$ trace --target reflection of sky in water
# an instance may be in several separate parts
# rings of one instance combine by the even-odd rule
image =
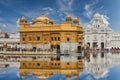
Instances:
[[[120,80],[120,66],[117,66],[110,68],[108,73],[105,77],[98,79],[101,80]]]
[[[19,69],[13,68],[8,68],[4,69],[1,69],[0,72],[0,80],[42,80],[36,77],[32,77],[32,75],[30,74],[23,79],[20,77],[18,73]],[[101,80],[120,80],[120,66],[115,66],[117,67],[110,68],[109,72],[108,73],[105,77],[98,79]],[[71,77],[71,80],[97,80],[92,76],[92,74],[84,72],[78,77],[80,78],[76,79],[75,79],[73,74]],[[66,80],[66,76],[64,75],[55,74],[51,76],[46,79],[47,80]]]

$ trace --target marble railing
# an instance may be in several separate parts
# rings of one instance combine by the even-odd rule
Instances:
[[[53,52],[45,51],[0,51],[1,54],[56,54],[56,52],[55,52],[51,51]]]

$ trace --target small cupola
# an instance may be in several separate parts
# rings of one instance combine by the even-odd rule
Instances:
[[[77,17],[75,17],[73,22],[76,24],[80,23],[79,22],[79,18]]]
[[[69,13],[66,17],[66,21],[69,21],[67,22],[72,21],[72,18],[70,14]]]
[[[27,20],[23,15],[22,18],[21,17],[19,22],[22,23],[27,23]]]

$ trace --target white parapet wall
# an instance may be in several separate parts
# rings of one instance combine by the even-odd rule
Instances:
[[[61,56],[60,59],[61,62],[78,62],[78,60],[77,56]]]
[[[7,67],[15,68],[19,68],[20,66],[20,62],[0,62],[0,66],[1,65],[5,66],[6,64],[10,66]]]
[[[37,44],[37,49],[43,49],[41,50],[47,49],[51,49],[51,47],[50,43],[48,44]]]
[[[77,51],[77,48],[79,44],[76,42],[73,43],[69,42],[63,42],[61,43],[60,44],[60,48],[61,52],[65,53],[63,52],[66,51],[73,51],[73,52]]]

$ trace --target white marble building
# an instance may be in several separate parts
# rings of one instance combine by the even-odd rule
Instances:
[[[20,38],[19,33],[13,33],[15,34],[11,33],[9,35],[9,38],[0,38],[0,48],[4,48],[4,44],[7,44],[7,48],[20,48],[19,42],[20,44]]]
[[[62,42],[61,44],[60,42],[60,48],[62,53],[68,53],[66,52],[67,50],[69,54],[70,52],[74,52],[75,53],[76,52],[79,45],[80,44],[76,42],[72,43],[74,42],[70,43],[72,42],[65,42],[67,43]]]
[[[9,36],[10,39],[20,39],[20,33],[10,33]]]
[[[109,34],[109,39],[107,48],[108,47],[109,48],[113,47],[114,49],[115,47],[118,48],[119,47],[120,49],[120,32],[113,32]]]
[[[120,32],[114,32],[109,26],[109,22],[107,21],[108,19],[107,17],[98,13],[96,13],[91,21],[89,25],[88,24],[85,30],[84,37],[84,44],[90,46],[90,48],[96,47],[100,49],[101,48],[107,48],[116,47],[120,47],[120,43],[119,45],[120,41]]]
[[[0,38],[5,38],[5,32],[3,32],[0,28]]]
[[[84,44],[88,46],[90,46],[90,48],[92,48],[97,47],[94,49],[99,48],[99,49],[103,48],[113,48],[111,47],[116,48],[114,47],[118,48],[119,47],[120,49],[120,32],[114,32],[109,26],[109,22],[107,21],[108,19],[107,17],[98,13],[96,13],[91,21],[89,25],[88,24],[85,30],[84,37]],[[90,53],[90,61],[85,60],[85,68],[84,66],[85,71],[90,72],[92,72],[97,79],[101,77],[106,74],[107,70],[111,67],[113,66],[120,65],[120,54],[119,52],[114,54],[109,51],[109,53],[100,53],[96,52],[96,54],[94,53]],[[94,56],[95,55],[97,56]]]

